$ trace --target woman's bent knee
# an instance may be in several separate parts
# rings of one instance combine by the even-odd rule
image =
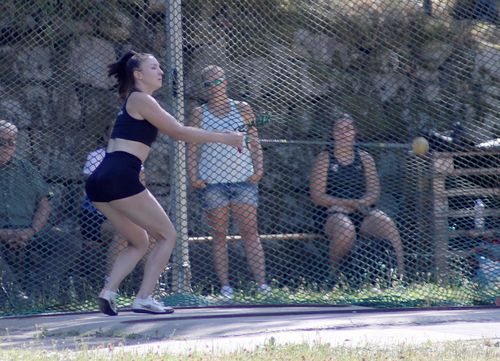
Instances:
[[[325,224],[325,234],[334,236],[332,235],[338,234],[342,237],[351,236],[356,234],[356,230],[354,225],[348,216],[339,214],[332,214],[327,220]]]
[[[146,253],[149,247],[150,243],[149,239],[146,236],[145,238],[135,242],[129,242],[129,246],[137,248],[140,251],[144,253]]]
[[[169,242],[171,242],[175,244],[177,237],[177,233],[174,228],[173,230],[163,229],[164,230],[159,230],[155,232],[149,232],[152,237],[158,241],[163,240]]]

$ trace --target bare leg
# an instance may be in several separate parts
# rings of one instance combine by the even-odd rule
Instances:
[[[333,275],[337,275],[340,266],[343,258],[350,252],[353,247],[356,240],[356,233],[355,226],[347,215],[339,213],[334,213],[329,216],[325,225],[325,232],[330,240],[330,246],[329,250],[332,270]]]
[[[403,247],[399,232],[394,222],[383,212],[379,210],[374,210],[367,216],[365,218],[361,226],[360,234],[367,236],[371,236],[390,241],[395,251],[397,260],[398,268],[400,276],[403,276],[405,272],[405,268],[403,251]]]
[[[229,207],[219,207],[221,208],[212,209],[207,211],[208,224],[210,229],[210,232],[213,238],[212,244],[214,263],[214,267],[221,286],[229,285],[228,267],[229,269],[228,252],[226,238],[229,225],[229,215],[230,217]]]
[[[104,240],[110,241],[106,256],[106,278],[110,273],[117,256],[128,246],[128,242],[122,235],[118,234],[109,221],[106,220],[101,226],[101,232],[103,241]]]
[[[146,231],[134,223],[120,212],[113,208],[109,204],[103,203],[96,203],[96,205],[106,216],[116,229],[119,229],[121,234],[128,240],[128,244],[116,257],[107,280],[104,288],[116,292],[120,284],[127,275],[134,269],[136,265],[146,252],[148,248],[148,239]]]
[[[243,204],[233,204],[231,208],[243,240],[247,256],[247,259],[251,270],[258,285],[266,284],[265,275],[265,258],[262,246],[258,233],[257,214],[257,210],[255,206]]]
[[[123,235],[129,243],[126,249],[117,257],[108,281],[107,288],[113,291],[117,289],[122,280],[132,271],[137,263],[147,251],[149,243],[148,233],[157,241],[146,263],[143,279],[137,297],[146,298],[152,294],[159,277],[166,267],[175,243],[176,233],[172,223],[161,206],[147,189],[139,194],[123,199],[113,201],[109,203],[95,203],[96,207],[100,209],[112,223],[118,233]]]

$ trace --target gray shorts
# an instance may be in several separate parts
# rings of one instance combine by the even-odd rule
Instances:
[[[242,204],[251,205],[257,207],[258,203],[258,186],[254,184],[246,182],[242,182],[240,183],[225,183],[209,184],[202,190],[203,204],[203,208],[208,209],[215,209],[229,206],[231,204]]]

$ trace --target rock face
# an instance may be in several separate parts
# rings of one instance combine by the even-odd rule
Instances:
[[[107,65],[128,49],[156,53],[166,73],[171,75],[169,52],[174,42],[166,36],[183,36],[184,74],[177,74],[176,85],[183,81],[184,93],[178,93],[168,85],[157,94],[165,108],[186,101],[185,117],[203,99],[200,72],[206,65],[215,64],[226,69],[231,97],[249,101],[257,115],[267,111],[273,114],[272,122],[260,130],[261,138],[312,141],[322,141],[328,137],[329,125],[335,112],[349,112],[356,118],[359,133],[365,141],[406,143],[422,126],[448,130],[454,121],[460,120],[476,143],[499,136],[500,80],[500,48],[498,42],[498,30],[458,20],[437,12],[434,18],[424,18],[417,7],[404,12],[400,9],[350,7],[339,17],[336,9],[323,9],[321,4],[309,7],[286,8],[283,4],[264,11],[258,7],[242,10],[232,5],[220,6],[211,1],[200,8],[195,1],[183,1],[183,29],[165,29],[165,1],[149,1],[138,7],[138,1],[105,2],[88,1],[81,6],[69,3],[68,7],[42,16],[32,7],[16,13],[16,7],[6,7],[13,18],[0,20],[3,37],[0,48],[0,117],[14,121],[22,132],[23,153],[29,154],[46,177],[57,184],[82,181],[81,170],[87,153],[102,145],[102,132],[113,121],[120,106],[113,79],[107,77]],[[322,144],[291,146],[284,143],[264,143],[266,174],[261,186],[263,228],[271,230],[286,219],[288,229],[300,229],[309,222],[301,215],[300,208],[309,207],[307,175],[315,155],[322,148]],[[173,148],[170,140],[163,139],[157,143],[146,168],[147,177],[156,189],[167,189],[172,177]],[[197,201],[193,200],[194,224],[203,218]],[[397,175],[384,168],[385,180]],[[485,37],[478,36],[484,27]]]
[[[71,51],[69,59],[68,70],[72,72],[78,81],[82,84],[89,85],[96,88],[107,89],[113,85],[113,79],[107,77],[107,65],[116,60],[116,53],[112,43],[108,41],[94,37],[84,36],[70,45]]]
[[[13,72],[19,76],[27,80],[40,81],[45,81],[51,78],[52,74],[51,63],[51,53],[49,48],[35,47],[29,48],[23,48],[17,55],[16,61],[13,65]]]

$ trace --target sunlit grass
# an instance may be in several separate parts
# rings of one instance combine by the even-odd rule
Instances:
[[[271,293],[267,295],[261,295],[250,289],[236,289],[235,299],[229,302],[219,297],[216,293],[209,295],[203,295],[195,292],[193,299],[165,295],[165,301],[174,301],[174,306],[194,306],[196,302],[205,303],[209,305],[226,305],[230,304],[239,305],[287,304],[294,305],[320,304],[341,305],[358,305],[383,308],[406,307],[460,306],[469,306],[493,304],[495,296],[500,293],[500,289],[491,286],[487,287],[467,280],[453,285],[442,285],[431,282],[423,282],[408,284],[395,280],[389,285],[378,283],[364,283],[354,287],[341,282],[331,288],[320,285],[303,284],[293,288],[283,287],[274,287]]]
[[[107,360],[130,361],[160,361],[174,360],[179,361],[188,360],[225,361],[286,361],[323,361],[327,360],[344,361],[364,360],[377,361],[403,360],[408,361],[438,360],[443,361],[491,361],[500,359],[500,342],[488,340],[466,342],[462,341],[441,343],[428,342],[420,345],[402,344],[390,346],[384,346],[369,344],[358,347],[341,346],[333,347],[327,344],[309,345],[305,344],[280,346],[271,341],[255,350],[240,350],[236,352],[224,353],[206,353],[196,352],[183,355],[175,355],[160,350],[143,352],[133,351],[125,351],[119,348],[103,347],[95,349],[85,349],[78,351],[40,351],[27,349],[19,350],[0,350],[0,360],[33,361],[60,361],[64,360],[85,361],[89,360],[102,361]]]
[[[216,289],[209,294],[195,290],[192,294],[170,294],[166,292],[158,292],[157,297],[164,300],[167,305],[180,307],[185,306],[195,307],[214,306],[240,305],[244,306],[273,304],[306,305],[316,304],[343,305],[354,305],[381,308],[413,307],[457,306],[492,305],[496,297],[500,292],[499,287],[482,285],[465,279],[453,284],[440,284],[433,282],[417,282],[409,284],[395,280],[388,282],[370,282],[362,283],[354,287],[342,281],[333,286],[328,287],[324,285],[307,283],[305,282],[294,287],[281,287],[274,285],[271,293],[267,295],[261,295],[251,286],[236,287],[235,298],[229,301],[219,296]],[[30,310],[29,314],[46,313],[56,313],[62,311],[94,311],[98,310],[96,301],[94,297],[85,300],[79,300],[72,303],[63,305],[55,303],[51,306],[40,307],[37,311]],[[0,311],[0,316],[28,314],[22,310],[10,310],[6,307]],[[131,296],[125,297],[118,297],[119,307],[129,307],[133,300]]]

